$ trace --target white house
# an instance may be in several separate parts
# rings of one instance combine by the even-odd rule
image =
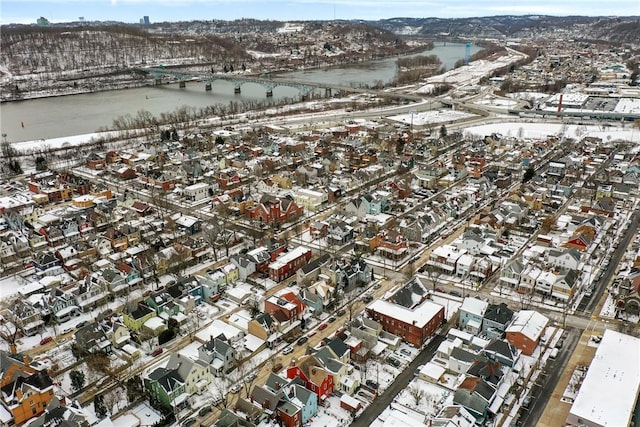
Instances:
[[[202,200],[209,197],[209,185],[205,183],[198,183],[191,185],[184,188],[183,193],[186,200],[190,201],[194,201],[194,202]]]

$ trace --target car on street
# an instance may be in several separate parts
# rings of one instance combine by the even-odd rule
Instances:
[[[288,346],[283,349],[283,354],[286,355],[287,355],[293,352],[294,351],[293,347],[289,346]]]
[[[381,283],[376,283],[378,284],[374,285],[374,289],[380,289],[382,287]]]
[[[151,351],[151,356],[155,357],[163,353],[163,349],[162,347],[158,347],[160,348],[156,348],[152,353]]]
[[[463,296],[459,293],[461,292],[455,291],[450,291],[449,294],[456,297],[460,297]]]
[[[189,418],[182,422],[181,426],[184,427],[190,427],[195,425],[197,421],[196,418],[192,418]]]
[[[373,301],[373,297],[370,295],[366,295],[362,297],[363,302],[368,303],[372,301]]]
[[[272,372],[274,372],[275,373],[281,371],[283,367],[282,363],[276,363],[272,368]]]
[[[329,323],[332,323],[336,321],[336,318],[332,316],[332,318],[331,316],[328,320]]]
[[[209,413],[212,412],[212,407],[208,405],[203,407],[198,411],[198,416],[203,417]]]
[[[343,309],[341,309],[336,312],[337,316],[344,316],[346,313],[347,312]]]
[[[297,342],[297,345],[301,345],[305,344],[308,340],[308,337],[304,336],[300,338],[299,338]]]
[[[311,330],[313,331],[310,331],[307,335],[308,339],[309,338],[313,336],[316,335],[317,331],[315,330]]]
[[[323,330],[327,328],[329,326],[325,323],[323,323],[317,328],[322,331]]]
[[[40,345],[44,345],[52,341],[54,339],[50,336],[49,336],[42,338],[40,341]]]
[[[240,392],[241,388],[241,386],[240,384],[236,384],[232,387],[231,387],[230,391],[232,394],[236,394],[236,393]]]
[[[366,380],[365,384],[369,387],[375,390],[377,390],[379,386],[377,382],[367,379],[369,380]]]
[[[79,329],[87,325],[89,323],[86,321],[82,321],[76,324],[76,328]]]
[[[245,378],[244,381],[248,383],[251,382],[257,378],[257,374],[253,373],[249,373]]]
[[[401,362],[398,360],[392,357],[389,357],[386,359],[387,363],[388,363],[396,368],[401,366]]]

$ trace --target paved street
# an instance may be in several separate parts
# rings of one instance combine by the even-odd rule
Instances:
[[[414,379],[414,374],[420,365],[427,363],[433,356],[439,345],[445,339],[445,335],[436,335],[432,340],[404,370],[399,374],[391,385],[385,392],[378,396],[374,402],[363,411],[363,413],[354,420],[351,425],[353,427],[367,427],[388,407],[398,394],[402,390]]]

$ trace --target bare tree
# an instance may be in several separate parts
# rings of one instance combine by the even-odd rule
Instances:
[[[415,406],[419,406],[421,401],[422,401],[425,396],[425,391],[417,384],[413,384],[408,390],[408,391],[410,395],[414,400],[415,404]]]

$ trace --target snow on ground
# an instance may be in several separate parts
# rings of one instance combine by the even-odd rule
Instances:
[[[504,107],[510,108],[516,106],[518,103],[512,100],[499,98],[490,98],[488,99],[482,99],[474,102],[475,104],[487,106]]]
[[[549,98],[551,96],[547,93],[535,92],[516,92],[505,95],[518,100],[529,100],[536,101]]]
[[[12,147],[21,152],[35,148],[46,147],[55,149],[70,146],[80,146],[89,143],[98,138],[110,138],[119,134],[116,132],[111,132],[100,132],[62,137],[46,139],[28,141],[12,143]]]
[[[640,114],[640,99],[630,98],[621,98],[616,105],[613,112],[620,113],[631,113]]]
[[[10,276],[0,279],[0,300],[7,300],[13,297],[17,296],[19,289],[23,286],[29,283],[29,281],[18,275],[13,275],[15,276]]]
[[[433,414],[437,413],[445,401],[448,405],[453,398],[453,394],[448,390],[435,384],[427,382],[416,377],[409,385],[399,393],[395,400],[396,403],[423,414]]]
[[[489,60],[482,60],[474,61],[469,64],[436,76],[433,76],[426,79],[427,84],[417,89],[416,93],[428,93],[430,90],[430,84],[437,83],[442,83],[458,85],[469,84],[477,84],[482,77],[490,75],[493,71],[507,66],[523,57],[523,54],[510,49],[507,54],[498,58]]]
[[[506,136],[519,137],[527,139],[545,139],[551,136],[560,136],[564,135],[571,138],[596,137],[601,138],[605,141],[614,140],[627,140],[633,142],[640,142],[640,132],[629,125],[629,128],[616,126],[605,127],[594,125],[567,125],[559,123],[531,123],[520,121],[515,122],[503,122],[470,127],[464,129],[465,134],[470,136],[473,135],[482,137],[496,133]]]
[[[408,125],[421,126],[451,122],[475,117],[475,115],[453,110],[434,110],[430,111],[411,113],[406,113],[388,117],[389,120],[400,122]]]
[[[279,53],[268,53],[257,51],[251,50],[247,50],[247,53],[256,59],[269,58],[276,58],[281,56],[281,54]]]

